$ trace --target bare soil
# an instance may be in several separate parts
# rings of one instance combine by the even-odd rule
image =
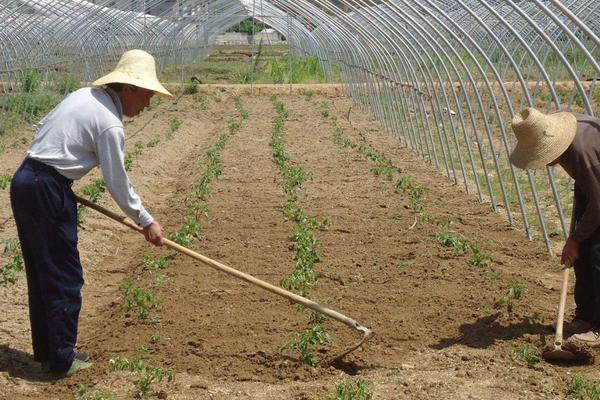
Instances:
[[[90,210],[80,230],[80,251],[85,270],[84,304],[80,320],[79,349],[90,352],[95,366],[70,378],[50,382],[32,360],[25,279],[23,272],[17,284],[0,287],[0,399],[74,399],[81,385],[89,386],[89,393],[111,392],[115,399],[133,398],[137,375],[129,372],[108,372],[109,359],[134,356],[141,345],[150,348],[151,364],[173,368],[175,381],[153,384],[149,397],[176,399],[322,399],[332,395],[338,383],[364,379],[378,399],[564,399],[572,376],[579,372],[596,381],[600,374],[595,366],[556,366],[540,361],[529,366],[513,355],[526,344],[541,350],[551,336],[560,290],[558,259],[549,257],[542,242],[528,242],[523,231],[508,225],[505,218],[455,186],[378,126],[371,116],[362,112],[334,86],[330,91],[321,85],[314,97],[282,91],[278,96],[290,113],[285,124],[285,148],[293,164],[303,166],[312,175],[299,201],[309,216],[329,219],[330,229],[314,231],[320,261],[316,265],[319,281],[314,296],[373,330],[376,337],[333,366],[309,367],[281,349],[292,333],[306,328],[308,317],[288,301],[165,248],[153,248],[137,234]],[[276,285],[293,270],[292,222],[285,219],[281,209],[286,199],[270,145],[275,111],[266,88],[255,90],[223,87],[203,90],[206,108],[191,95],[182,96],[126,122],[127,150],[132,151],[136,142],[159,142],[136,157],[130,175],[136,189],[155,218],[171,233],[182,225],[190,212],[185,200],[207,165],[207,152],[227,130],[230,118],[242,120],[241,130],[230,139],[221,153],[223,173],[211,183],[207,216],[202,219],[202,237],[193,244],[194,251]],[[320,103],[327,101],[347,139],[387,156],[402,175],[413,176],[417,184],[426,187],[424,209],[434,218],[429,222],[420,220],[411,206],[409,194],[395,188],[395,182],[373,173],[374,164],[358,152],[335,143],[333,126],[320,113]],[[124,296],[118,286],[124,282],[153,289],[160,301],[159,309],[150,311],[155,323],[139,321],[135,312],[123,310]],[[468,265],[469,254],[460,254],[439,242],[436,235],[445,229],[434,221],[452,221],[447,230],[476,242],[493,260],[488,268]],[[338,322],[328,319],[324,325],[334,342],[317,350],[318,358],[324,360],[357,342],[361,336]],[[11,173],[19,166],[28,145],[19,141],[1,152],[0,173]],[[16,237],[7,190],[0,192],[0,241]],[[495,304],[516,281],[526,285],[522,298],[514,300],[513,312]],[[150,254],[171,259],[169,268],[162,271],[143,269],[143,257]],[[232,100],[238,93],[250,117],[243,121]],[[183,122],[170,140],[167,135],[172,118]],[[74,186],[77,190],[99,176],[98,170]],[[117,209],[107,193],[99,204]],[[167,282],[155,284],[158,274],[167,275]],[[150,337],[158,331],[161,339],[152,344]],[[567,315],[574,309],[570,293]]]

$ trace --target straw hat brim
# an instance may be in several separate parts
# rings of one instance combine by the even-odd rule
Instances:
[[[519,142],[510,155],[509,160],[515,166],[522,169],[537,169],[545,166],[554,161],[564,153],[573,141],[577,130],[577,121],[575,116],[569,112],[560,112],[545,116],[551,120],[552,131],[550,135],[545,135],[544,140],[539,142],[533,147],[524,147]]]
[[[129,74],[118,71],[114,71],[100,78],[93,82],[93,86],[103,86],[112,83],[117,83],[128,84],[154,91],[157,94],[168,97],[173,97],[173,95],[159,82],[155,79],[143,78],[135,78]]]

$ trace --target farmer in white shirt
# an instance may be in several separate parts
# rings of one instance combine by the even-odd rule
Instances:
[[[124,53],[114,71],[94,82],[94,88],[82,88],[69,95],[48,114],[38,125],[34,140],[26,158],[15,174],[10,189],[11,203],[24,258],[27,278],[34,360],[41,363],[44,371],[68,375],[92,365],[86,353],[75,351],[83,281],[83,272],[77,248],[77,206],[71,187],[72,182],[81,178],[99,164],[109,192],[125,214],[142,227],[146,240],[156,245],[162,245],[164,241],[162,228],[144,208],[140,199],[133,189],[124,167],[124,140],[123,115],[130,117],[136,116],[146,107],[155,93],[171,97],[170,93],[161,85],[156,76],[154,58],[143,50],[132,50]]]

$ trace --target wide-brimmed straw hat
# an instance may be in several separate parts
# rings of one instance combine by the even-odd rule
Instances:
[[[128,84],[154,91],[155,93],[171,97],[172,95],[158,80],[156,74],[155,62],[154,57],[145,51],[137,49],[126,51],[123,55],[122,55],[114,71],[100,78],[93,82],[93,86],[102,86],[111,83],[117,83]]]
[[[577,119],[571,112],[561,112],[550,114],[545,114],[533,108],[526,108],[515,115],[512,121],[512,127],[518,142],[516,146],[510,155],[510,162],[518,168],[527,169],[536,169],[547,165],[555,160],[565,152],[574,139],[577,128]]]

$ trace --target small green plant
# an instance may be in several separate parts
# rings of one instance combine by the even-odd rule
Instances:
[[[336,387],[335,393],[328,397],[328,400],[371,400],[373,397],[372,389],[370,387],[365,381],[359,378],[354,382],[339,383]]]
[[[91,202],[95,203],[99,200],[106,189],[104,178],[100,178],[87,185],[82,188],[82,192]]]
[[[519,281],[515,281],[517,282],[513,282],[509,288],[508,293],[508,295],[516,299],[520,299],[522,296],[524,292],[526,287],[525,287],[524,283],[523,283]]]
[[[526,316],[524,319],[524,323],[525,331],[529,333],[533,333],[534,332],[536,327],[539,323],[540,319],[540,314],[536,311],[534,314],[530,316]]]
[[[4,175],[0,175],[0,190],[2,190],[6,189],[8,185],[11,181],[12,180],[12,176],[8,174],[2,174]]]
[[[80,384],[76,396],[76,400],[111,400],[114,398],[112,393],[108,392],[91,392],[89,387],[84,384]]]
[[[395,263],[395,267],[400,270],[404,269],[412,265],[414,261],[412,260],[397,260]]]
[[[77,222],[78,226],[82,226],[85,221],[85,217],[86,217],[89,210],[88,209],[88,208],[82,205],[78,205],[77,212]]]
[[[309,101],[314,97],[315,93],[314,91],[310,90],[304,90],[303,94],[304,94],[306,100]]]
[[[408,175],[401,175],[397,181],[396,182],[395,187],[400,190],[405,191],[414,187],[415,186],[414,179],[412,176]]]
[[[176,118],[172,118],[170,122],[170,130],[173,132],[177,131],[181,125],[181,121]]]
[[[322,117],[327,118],[330,116],[330,112],[329,105],[330,104],[325,101],[324,101],[319,104]]]
[[[478,243],[474,241],[470,246],[473,253],[472,257],[468,261],[469,264],[474,266],[481,267],[487,267],[491,264],[492,260],[491,256],[481,250]]]
[[[124,158],[124,167],[126,171],[131,171],[135,157],[132,153],[126,153],[125,157]]]
[[[538,348],[530,344],[527,343],[525,344],[516,345],[513,349],[511,353],[511,360],[516,363],[523,365],[527,365],[528,367],[532,367],[540,361],[540,352]]]
[[[158,107],[161,103],[162,101],[161,97],[157,96],[155,96],[151,101],[148,107],[146,108],[150,111],[153,110]]]
[[[198,107],[202,110],[207,110],[208,108],[206,95],[202,94],[197,94],[194,98],[197,103],[198,103]]]
[[[4,286],[9,283],[13,284],[17,282],[19,273],[23,270],[24,265],[24,261],[20,244],[19,239],[12,239],[5,242],[4,253],[10,256],[10,261],[2,266],[0,273],[1,282]]]
[[[567,390],[567,398],[571,399],[574,398],[581,400],[600,400],[600,382],[592,382],[582,374],[577,373],[572,377]]]
[[[150,255],[144,255],[143,262],[143,264],[144,268],[149,269],[166,269],[168,268],[170,263],[168,259],[164,258],[160,258]]]
[[[513,300],[521,298],[523,294],[525,289],[525,285],[521,282],[517,281],[512,283],[509,287],[506,294],[494,303],[496,307],[506,307],[507,312],[509,315],[512,313],[514,306]]]
[[[410,194],[409,201],[411,204],[415,212],[419,212],[423,211],[423,196],[425,192],[425,188],[421,186],[417,186],[412,189],[412,190]]]
[[[146,144],[146,146],[151,148],[154,147],[159,144],[161,140],[159,136],[156,136]]]
[[[199,83],[197,79],[193,78],[185,85],[183,92],[183,94],[189,95],[198,93],[198,85]]]
[[[383,176],[387,178],[389,180],[393,180],[394,175],[397,169],[390,165],[377,165],[370,170],[377,176]]]
[[[318,361],[315,356],[314,352],[311,347],[317,345],[323,345],[331,342],[330,336],[325,333],[321,323],[317,323],[300,333],[293,333],[288,343],[283,346],[283,350],[287,350],[291,353],[297,352],[299,354],[301,362],[308,365],[314,366],[318,365]]]
[[[243,120],[247,120],[249,116],[249,115],[248,111],[244,109],[241,99],[242,98],[238,95],[233,98],[236,109],[239,111],[241,116]]]
[[[135,310],[138,314],[138,318],[144,321],[148,319],[150,310],[158,308],[160,302],[154,293],[141,287],[134,287],[130,282],[125,282],[120,285],[120,290],[124,293],[125,297],[123,306],[126,311],[130,311]]]
[[[162,285],[169,280],[168,276],[163,274],[159,274],[155,276],[152,282],[152,286],[158,286]]]
[[[437,238],[439,242],[443,245],[447,247],[453,247],[457,253],[462,254],[466,253],[470,247],[468,241],[464,237],[456,235],[448,231],[444,231],[437,234]]]
[[[199,222],[193,217],[187,217],[184,226],[169,235],[169,239],[170,239],[181,245],[185,247],[189,247],[192,243],[194,238],[200,238],[201,228]]]
[[[488,278],[490,281],[490,282],[494,283],[498,281],[502,274],[500,271],[490,271],[488,274]]]
[[[174,378],[174,373],[172,369],[160,366],[152,366],[147,363],[149,359],[149,350],[143,347],[138,350],[138,354],[131,358],[118,357],[109,360],[109,372],[118,371],[129,371],[137,373],[139,377],[137,384],[135,398],[144,398],[150,394],[153,384],[157,382],[161,382],[166,378],[170,383]]]
[[[161,336],[159,332],[157,331],[156,331],[151,335],[150,340],[150,342],[154,344],[158,343],[161,339]]]
[[[133,153],[136,157],[141,155],[145,146],[144,142],[140,140],[134,143],[134,149]]]

